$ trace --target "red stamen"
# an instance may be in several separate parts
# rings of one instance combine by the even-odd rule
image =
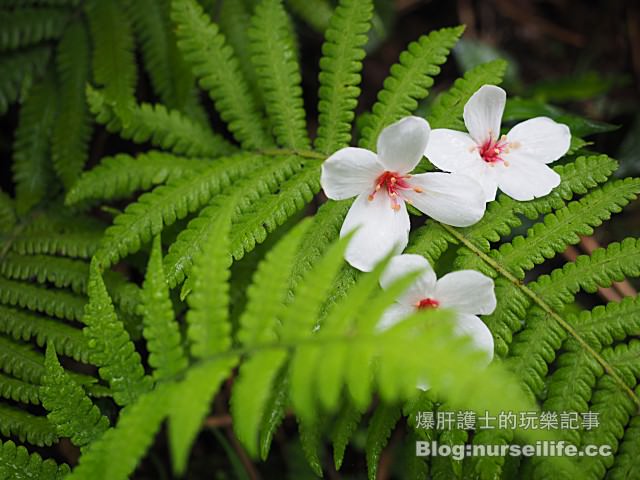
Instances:
[[[419,310],[431,308],[438,308],[440,304],[440,302],[432,298],[427,298],[420,300],[416,305],[416,306]]]
[[[368,197],[370,201],[374,199],[377,193],[384,188],[391,199],[392,203],[392,207],[395,211],[400,209],[400,205],[398,202],[399,192],[403,190],[412,189],[412,188],[405,180],[411,177],[408,175],[402,175],[396,172],[385,171],[376,179],[374,191]]]
[[[483,160],[488,163],[493,164],[503,161],[502,157],[501,157],[503,153],[506,153],[509,145],[506,140],[506,136],[502,136],[499,140],[495,141],[492,137],[479,147],[479,153]]]

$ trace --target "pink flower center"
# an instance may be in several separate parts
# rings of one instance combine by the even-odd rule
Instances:
[[[376,179],[374,191],[369,195],[368,200],[371,201],[375,198],[375,195],[382,190],[386,190],[386,192],[392,200],[392,208],[395,210],[400,210],[400,205],[397,199],[401,197],[401,191],[411,189],[418,193],[422,193],[422,189],[418,187],[412,187],[407,181],[412,175],[403,175],[397,172],[385,171]]]
[[[426,298],[417,302],[416,306],[419,310],[428,309],[434,309],[439,307],[440,303],[440,302],[432,298]]]
[[[504,161],[502,157],[503,153],[508,153],[509,149],[509,142],[507,142],[506,136],[504,135],[496,141],[492,137],[486,141],[483,145],[479,146],[478,149],[480,155],[484,161],[490,164],[494,164]]]

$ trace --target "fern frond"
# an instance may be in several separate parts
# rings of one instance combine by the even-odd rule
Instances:
[[[39,446],[51,446],[58,438],[54,426],[48,421],[46,417],[36,416],[25,411],[0,402],[0,433],[6,437],[13,436],[17,437],[22,442],[26,441],[31,444]]]
[[[80,0],[0,0],[0,7],[4,8],[9,7],[41,6],[71,7],[78,5],[80,2]]]
[[[4,336],[0,336],[0,345],[2,348],[0,351],[0,369],[6,373],[14,377],[32,384],[39,384],[41,377],[44,372],[44,359],[39,353],[35,352],[31,346],[27,344],[12,341]]]
[[[126,154],[119,154],[112,157],[106,157],[94,168],[83,173],[68,193],[65,200],[66,204],[71,206],[98,200],[104,201],[129,197],[138,191],[144,191],[161,184],[180,178],[186,173],[195,173],[203,168],[211,165],[210,160],[185,158],[157,151],[151,151],[134,157]]]
[[[11,441],[0,443],[0,478],[23,480],[34,478],[41,480],[62,480],[70,471],[69,467],[65,464],[58,465],[51,459],[43,460],[39,454],[34,452],[30,454],[24,446],[18,445]]]
[[[160,233],[165,225],[169,225],[197,210],[213,196],[230,184],[232,180],[245,174],[255,167],[255,163],[262,159],[251,154],[241,154],[216,161],[207,169],[194,174],[187,174],[153,190],[143,195],[134,203],[128,205],[124,212],[116,217],[113,225],[106,230],[100,248],[95,255],[104,267],[113,264],[128,254],[139,250],[142,243],[148,241],[154,236]],[[166,269],[169,281],[172,274]]]
[[[89,259],[97,251],[99,243],[102,237],[102,231],[94,228],[67,232],[51,231],[45,229],[35,228],[18,233],[11,241],[11,250],[21,255],[32,255],[39,254],[60,255],[75,258]]]
[[[245,149],[269,147],[273,142],[263,127],[263,121],[258,109],[249,91],[248,85],[241,73],[238,62],[216,24],[212,23],[195,0],[172,0],[172,17],[177,29],[178,45],[185,59],[190,65],[202,88],[208,91],[221,117],[227,124],[229,129]]]
[[[483,85],[497,85],[501,83],[507,67],[507,61],[499,59],[487,63],[481,64],[466,72],[462,78],[457,79],[449,90],[437,97],[432,106],[427,118],[432,129],[445,128],[459,130],[466,130],[462,118],[464,106],[471,96]]]
[[[604,306],[598,306],[588,312],[582,312],[578,315],[571,316],[567,320],[581,336],[591,344],[597,346],[611,345],[616,341],[620,341],[630,336],[636,336],[640,330],[640,299],[636,297],[627,297],[619,302],[611,302]]]
[[[0,395],[1,397],[26,404],[40,404],[39,390],[39,386],[19,380],[17,379],[0,373]]]
[[[80,330],[57,320],[16,309],[0,306],[0,332],[10,336],[17,340],[29,341],[33,339],[40,348],[48,342],[52,343],[58,352],[81,362],[88,363],[90,352],[87,341]]]
[[[24,282],[10,280],[0,277],[0,303],[5,305],[16,306],[39,312],[62,319],[78,321],[82,318],[82,314],[85,302],[84,298],[63,290],[54,290]]]
[[[57,107],[56,99],[57,95],[55,81],[51,75],[47,75],[41,82],[34,86],[20,111],[20,116],[13,147],[13,161],[12,165],[13,177],[16,187],[16,207],[19,214],[25,213],[42,200],[51,188],[53,173],[49,158],[50,152],[49,137],[54,124]]]
[[[282,267],[292,265],[300,241],[309,226],[309,221],[303,221],[281,240],[267,254],[264,260],[260,263],[248,292],[248,305],[240,318],[237,338],[244,347],[250,348],[260,344],[274,342],[277,338],[277,320],[284,310],[289,292],[289,269]],[[274,351],[257,352],[248,358],[241,366],[231,397],[231,409],[234,420],[234,432],[253,457],[257,455],[257,443],[261,418],[263,418],[274,380],[287,356],[286,350],[272,350]]]
[[[92,67],[94,80],[98,85],[103,87],[105,96],[113,103],[113,107],[127,120],[127,112],[134,100],[135,88],[137,77],[136,66],[133,52],[134,46],[131,25],[118,0],[91,0],[86,7],[94,49]]]
[[[42,386],[39,391],[43,406],[48,410],[47,418],[56,428],[57,435],[69,438],[74,445],[82,447],[91,443],[102,435],[109,427],[109,421],[91,401],[82,387],[77,384],[65,371],[60,365],[54,347],[50,343],[46,349],[45,364],[45,373],[42,378]]]
[[[503,266],[507,268],[520,279],[524,279],[525,271],[564,251],[568,245],[577,244],[580,240],[580,235],[588,236],[593,234],[593,229],[609,219],[612,213],[617,213],[640,193],[640,180],[628,178],[612,182],[557,211],[546,216],[543,221],[534,225],[527,233],[526,237],[518,236],[511,242],[502,245],[494,257]]]
[[[11,231],[14,227],[17,221],[17,218],[15,210],[15,203],[11,197],[7,193],[0,191],[0,233],[7,233]]]
[[[611,480],[622,480],[632,478],[634,472],[637,472],[640,467],[638,464],[640,444],[640,416],[635,415],[625,429],[624,436],[616,455],[614,463],[608,473]]]
[[[345,451],[362,418],[363,412],[354,406],[350,399],[345,398],[340,411],[338,412],[336,420],[332,427],[331,434],[331,438],[333,445],[333,451],[334,465],[337,471],[341,468],[344,458]]]
[[[409,115],[417,108],[419,100],[424,99],[428,95],[429,89],[433,84],[433,77],[440,72],[439,66],[445,62],[450,50],[464,31],[464,27],[459,26],[435,31],[410,44],[406,50],[399,56],[399,62],[391,67],[390,74],[384,82],[384,87],[378,94],[378,99],[372,109],[372,115],[368,118],[366,126],[362,130],[362,136],[359,143],[363,148],[374,149],[378,137],[383,128],[404,116]]]
[[[51,49],[47,46],[36,46],[31,48],[3,55],[0,59],[0,116],[7,112],[9,105],[18,100],[24,100],[27,96],[35,79],[41,76],[45,69],[51,53]]]
[[[256,7],[248,34],[251,41],[252,60],[259,80],[258,84],[261,90],[272,131],[280,145],[297,149],[306,149],[310,143],[306,127],[306,116],[303,104],[300,68],[294,53],[294,46],[290,43],[288,14],[284,9],[280,0],[263,0]]]
[[[617,168],[617,162],[606,155],[595,155],[587,157],[583,156],[577,158],[574,162],[564,165],[555,166],[554,170],[561,176],[561,183],[549,195],[526,202],[517,202],[505,195],[499,195],[496,201],[489,203],[485,216],[477,223],[469,227],[459,229],[466,239],[483,251],[488,252],[490,248],[490,242],[496,242],[522,224],[519,214],[535,220],[539,215],[548,213],[563,206],[565,202],[571,200],[574,196],[583,194],[607,180]]]
[[[175,317],[163,269],[160,237],[158,235],[154,240],[143,287],[141,308],[143,319],[143,335],[146,339],[149,352],[149,365],[154,368],[153,376],[155,380],[168,379],[182,371],[188,365],[181,343],[181,337]]]
[[[126,117],[120,114],[118,110],[110,105],[109,98],[89,86],[86,91],[89,107],[97,122],[106,126],[107,130],[112,133],[117,133],[124,139],[131,140],[135,143],[144,143],[148,142],[152,145],[172,152],[179,155],[215,157],[232,153],[234,149],[226,140],[219,135],[213,133],[202,125],[176,110],[169,110],[162,104],[152,105],[144,102],[138,106],[133,104],[127,109]]]
[[[165,260],[165,268],[168,283],[172,287],[180,283],[188,273],[194,257],[202,249],[201,245],[217,218],[220,212],[230,212],[234,223],[230,239],[231,253],[237,261],[247,252],[253,250],[255,244],[264,241],[268,232],[272,231],[311,199],[306,190],[305,177],[295,175],[303,166],[297,157],[288,157],[275,159],[241,179],[237,183],[230,185],[191,221],[171,246]]]
[[[92,443],[90,449],[80,457],[79,465],[64,480],[127,480],[135,469],[140,459],[153,440],[163,420],[167,414],[174,384],[166,383],[161,383],[154,390],[141,394],[136,401],[122,410],[116,427],[108,430],[98,439]]]
[[[0,275],[10,279],[27,281],[34,278],[38,283],[48,282],[59,288],[69,288],[75,293],[85,293],[88,273],[88,264],[82,261],[67,258],[44,255],[20,255],[9,251],[0,260]]]
[[[251,18],[256,2],[250,2],[239,1],[235,2],[223,2],[219,7],[218,21],[217,22],[229,45],[233,50],[235,56],[238,60],[240,69],[249,87],[249,93],[254,99],[256,105],[263,106],[259,83],[253,63],[247,26],[251,24]]]
[[[205,415],[209,410],[212,398],[219,388],[221,383],[228,377],[238,361],[237,356],[227,356],[205,363],[189,370],[184,381],[177,385],[171,398],[171,407],[169,413],[169,438],[172,455],[174,471],[179,475],[183,474],[186,468],[189,453],[194,440],[203,422]]]
[[[372,1],[342,0],[334,11],[325,35],[325,41],[322,48],[323,56],[320,61],[320,72],[319,76],[320,86],[318,93],[319,99],[319,118],[318,135],[315,141],[316,148],[328,154],[348,145],[351,139],[352,122],[355,116],[354,112],[360,92],[362,61],[365,56],[364,46],[367,41],[367,34],[371,26],[371,20],[373,13],[373,5]]]
[[[201,253],[194,260],[192,275],[193,292],[189,297],[188,301],[190,308],[186,318],[188,325],[187,336],[191,343],[191,355],[196,358],[201,358],[223,352],[231,346],[231,326],[228,320],[229,286],[228,286],[230,259],[229,244],[230,219],[228,215],[223,214],[218,217],[203,244]]]
[[[401,416],[401,409],[395,405],[380,405],[375,411],[368,426],[367,431],[366,447],[365,448],[369,480],[376,480],[378,465],[382,451],[387,444],[389,438]]]
[[[65,25],[69,16],[69,11],[60,9],[50,8],[23,8],[12,11],[0,11],[0,23],[4,26],[0,34],[0,50],[16,49],[36,44],[40,42],[57,38],[61,36]]]
[[[85,308],[82,320],[86,326],[83,331],[92,349],[91,362],[98,367],[100,376],[109,383],[116,403],[122,406],[132,402],[150,388],[150,378],[145,375],[141,360],[123,325],[118,319],[99,270],[98,263],[94,260],[91,265],[90,277],[88,289],[89,301]]]
[[[90,54],[89,37],[83,22],[76,20],[65,32],[58,46],[56,60],[58,76],[60,80],[60,112],[64,113],[59,115],[53,130],[52,143],[52,159],[55,171],[67,190],[72,186],[83,169],[88,157],[88,145],[92,131],[91,124],[91,119],[83,92],[89,78],[90,66]]]
[[[410,243],[407,249],[407,253],[414,253],[419,254],[428,259],[431,264],[434,264],[447,249],[450,243],[457,243],[455,239],[443,229],[439,223],[428,219],[425,225],[414,231],[410,237]]]
[[[289,9],[311,26],[315,30],[320,33],[324,33],[330,24],[330,21],[333,11],[331,4],[326,0],[286,0]]]

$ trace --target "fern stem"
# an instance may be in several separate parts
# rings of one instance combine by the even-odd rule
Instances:
[[[640,399],[605,359],[585,341],[580,334],[551,307],[531,289],[525,285],[517,278],[488,255],[479,249],[454,228],[445,224],[441,224],[443,228],[463,244],[470,250],[490,266],[521,290],[546,313],[560,324],[588,353],[592,355],[595,359],[625,392],[629,395],[640,411]]]

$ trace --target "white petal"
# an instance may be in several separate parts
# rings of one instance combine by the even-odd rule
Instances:
[[[499,172],[498,183],[499,189],[512,198],[519,201],[525,201],[544,196],[550,193],[554,188],[558,186],[561,180],[560,176],[548,166],[541,162],[522,157],[514,159],[510,158],[508,166],[500,166]]]
[[[525,157],[532,160],[536,160],[545,163],[550,163],[562,157],[569,150],[571,139],[571,134],[569,129],[566,125],[558,123],[547,117],[537,117],[520,123],[513,127],[507,135],[507,139],[510,145],[508,154],[504,155],[505,160],[513,161]]]
[[[330,199],[341,200],[353,197],[366,191],[370,194],[374,188],[377,177],[384,172],[384,167],[378,162],[376,154],[368,150],[358,148],[348,147],[339,150],[333,154],[322,164],[321,175],[321,184],[325,193]]]
[[[489,277],[481,273],[474,270],[462,270],[449,273],[444,276],[437,281],[435,293],[435,299],[440,302],[441,307],[446,308],[451,308],[460,313],[473,314],[479,314],[483,315],[492,313],[496,307],[496,298],[494,288],[494,281]]]
[[[454,226],[469,226],[480,220],[485,213],[485,194],[481,185],[473,179],[465,175],[450,173],[433,172],[415,175],[410,178],[409,182],[412,187],[422,189],[420,193],[413,190],[402,190],[402,195],[408,199],[416,208],[438,221]]]
[[[429,139],[430,127],[427,121],[419,117],[411,116],[403,118],[399,121],[394,123],[383,129],[378,138],[377,143],[377,150],[379,161],[385,166],[387,170],[402,173],[408,173],[412,171],[422,158]]]
[[[377,263],[392,251],[398,254],[402,252],[408,243],[408,235],[410,227],[409,217],[404,202],[400,201],[400,209],[394,211],[389,197],[385,191],[379,191],[372,201],[367,200],[369,193],[363,193],[359,195],[350,209],[341,228],[341,237],[360,226],[346,249],[345,258],[352,266],[362,271],[371,271]]]
[[[480,156],[478,150],[478,146],[468,133],[447,129],[436,129],[431,132],[425,152],[425,156],[438,168],[448,172],[465,173],[470,169],[484,162]]]
[[[485,201],[488,202],[495,200],[498,186],[498,181],[499,171],[498,166],[483,161],[483,165],[471,172],[466,176],[470,176],[480,184],[485,194]]]
[[[474,93],[466,104],[464,108],[463,118],[468,131],[477,144],[483,144],[490,138],[497,140],[500,135],[500,127],[503,113],[506,101],[506,93],[502,88],[491,85],[484,85],[479,90]]]
[[[474,346],[479,350],[486,352],[487,356],[485,365],[489,364],[493,358],[494,352],[494,340],[490,330],[482,320],[475,315],[465,314],[458,314],[455,319],[455,332],[459,335],[468,335],[472,338]]]
[[[421,274],[412,284],[398,300],[399,303],[411,306],[423,299],[433,296],[436,283],[436,276],[434,270],[426,259],[420,255],[412,254],[403,254],[392,258],[380,279],[380,284],[383,289],[387,288],[395,281],[412,272],[421,271]]]
[[[376,328],[380,331],[390,328],[402,320],[408,317],[416,311],[415,307],[398,303],[393,303],[385,312],[381,318]]]

